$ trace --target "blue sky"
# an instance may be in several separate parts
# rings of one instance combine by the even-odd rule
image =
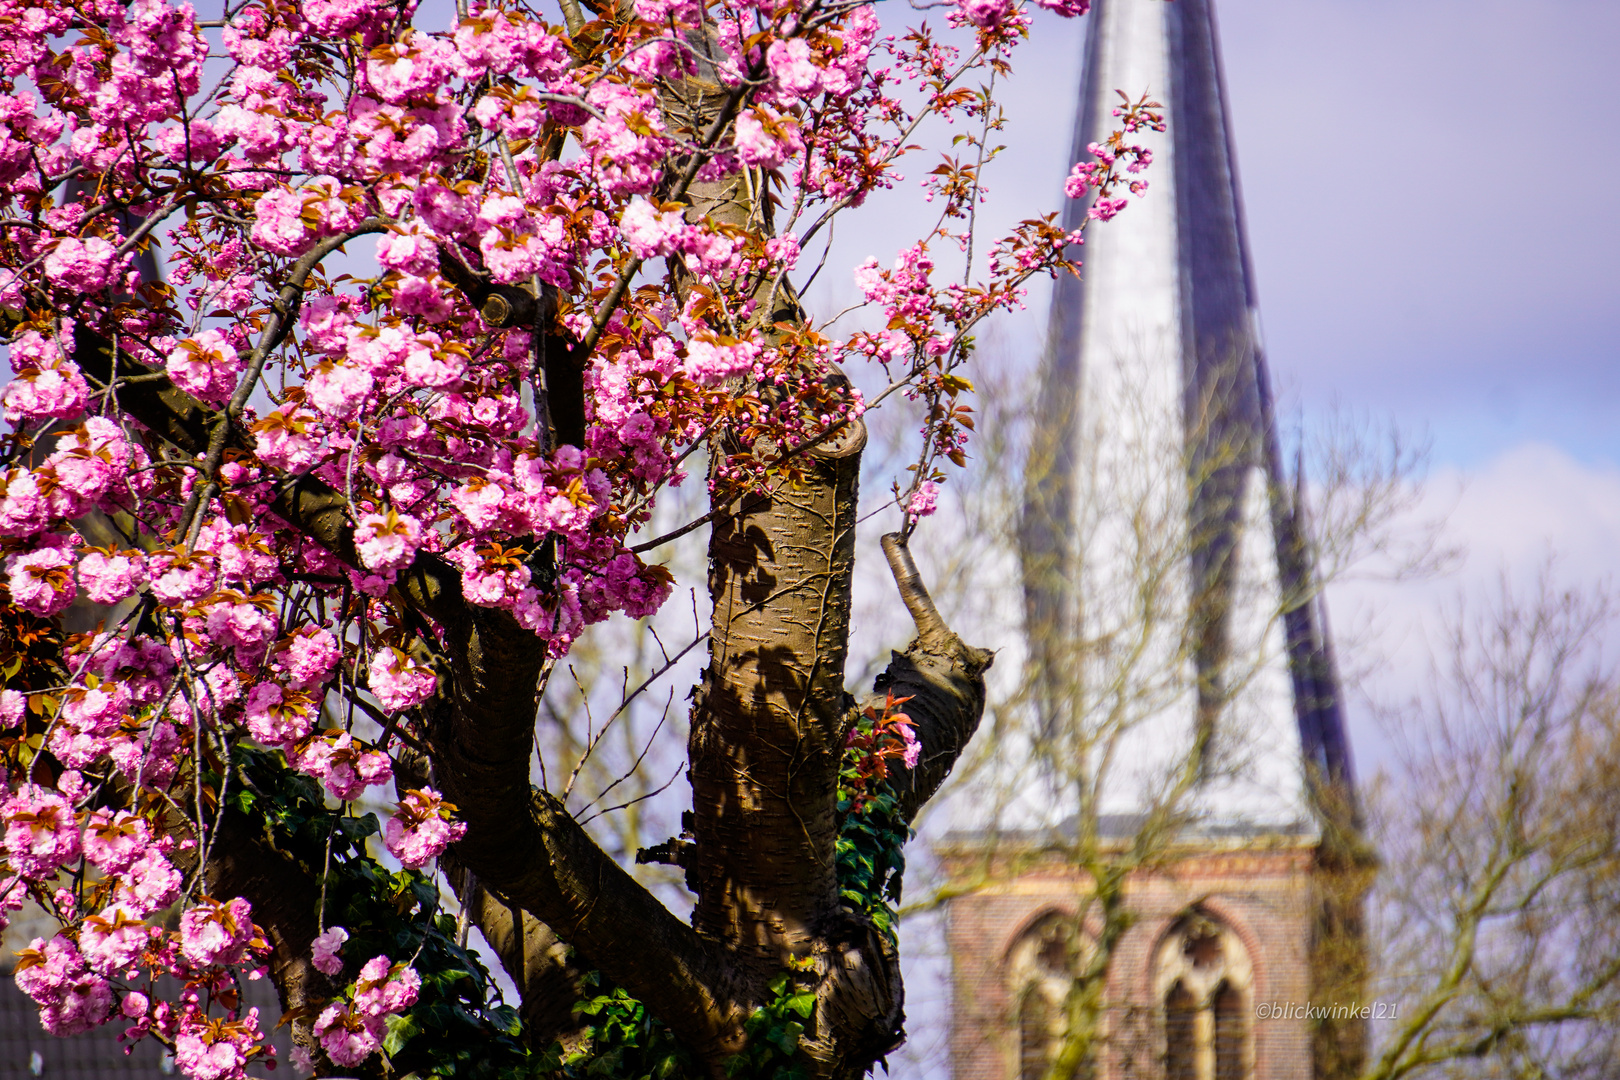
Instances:
[[[1550,443],[1584,464],[1620,462],[1620,207],[1614,197],[1620,158],[1620,5],[1600,0],[1219,0],[1218,9],[1239,161],[1270,355],[1281,397],[1309,415],[1334,405],[1389,418],[1432,439],[1434,464],[1475,468],[1525,442]],[[1007,150],[987,175],[986,236],[1033,212],[1057,209],[1067,160],[1085,22],[1041,13],[1000,94],[1008,111]],[[833,311],[853,292],[839,271],[871,253],[886,264],[927,215],[912,179],[851,217],[818,288]],[[1037,343],[1045,324],[1046,296],[1037,288],[1028,310],[999,327],[1020,353]],[[881,12],[888,25],[921,17],[896,3]]]
[[[1524,441],[1548,442],[1589,463],[1620,461],[1620,211],[1614,198],[1620,166],[1620,6],[1592,0],[1224,0],[1220,10],[1231,98],[1267,334],[1278,377],[1311,409],[1334,397],[1432,431],[1435,463],[1474,467]]]

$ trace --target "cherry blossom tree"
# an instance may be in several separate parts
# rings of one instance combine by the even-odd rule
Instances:
[[[15,980],[64,1037],[107,1023],[166,1045],[189,1077],[236,1077],[268,1056],[264,1019],[240,1004],[241,980],[269,975],[307,1065],[322,1075],[860,1076],[903,1039],[903,1000],[891,911],[908,823],[944,780],[979,720],[989,653],[966,644],[939,618],[908,550],[973,425],[961,366],[981,320],[1018,303],[1032,275],[1075,271],[1079,237],[1034,217],[974,258],[975,214],[1000,115],[991,90],[1030,25],[1015,0],[967,0],[944,11],[945,38],[922,26],[885,34],[871,6],[811,0],[582,2],[548,13],[511,1],[421,13],[410,0],[248,0],[207,21],[169,0],[0,0],[0,290],[12,377],[3,394],[0,613],[0,917],[31,899],[61,925],[22,952]],[[689,835],[641,854],[680,865],[697,900],[688,922],[611,859],[532,772],[539,695],[585,625],[655,614],[673,587],[659,549],[702,526],[709,530],[710,657],[691,710]],[[859,701],[843,685],[864,410],[915,408],[921,435],[883,546],[918,636]],[[870,328],[837,334],[799,302],[838,216],[856,211],[921,153],[938,219],[892,261],[855,269]],[[1076,167],[1067,189],[1103,220],[1119,211],[1148,158],[1129,133],[1163,123],[1146,99],[1120,105],[1120,133]],[[661,536],[648,535],[654,505],[703,461],[708,511]],[[521,1009],[502,1006],[464,934],[475,921],[521,994]],[[943,157],[921,143],[941,119],[961,134]],[[376,257],[371,277],[337,273],[339,255]],[[870,402],[852,387],[850,365],[878,373]],[[397,804],[385,824],[356,806],[366,798]],[[1053,0],[1062,15],[1082,15],[1087,0]],[[441,879],[460,901],[441,911]]]

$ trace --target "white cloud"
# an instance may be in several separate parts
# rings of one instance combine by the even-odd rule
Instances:
[[[1387,747],[1369,714],[1371,703],[1397,704],[1422,689],[1448,613],[1461,597],[1470,601],[1487,599],[1505,580],[1521,592],[1531,587],[1545,568],[1561,587],[1578,588],[1612,579],[1620,542],[1620,467],[1580,462],[1555,446],[1523,442],[1471,471],[1445,467],[1432,476],[1408,521],[1413,528],[1430,521],[1442,521],[1444,541],[1465,550],[1451,573],[1418,582],[1346,581],[1328,592],[1347,681],[1352,683],[1351,735],[1362,777],[1370,776]]]

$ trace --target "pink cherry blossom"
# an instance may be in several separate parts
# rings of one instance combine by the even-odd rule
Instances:
[[[902,757],[905,766],[909,769],[914,769],[919,762],[922,748],[920,742],[916,737],[910,724],[901,723],[896,725],[901,735],[904,746]]]
[[[327,976],[337,976],[342,972],[343,964],[340,954],[343,943],[349,938],[349,934],[343,927],[335,926],[329,928],[315,938],[312,947],[313,965]]]
[[[1040,6],[1053,11],[1065,17],[1078,17],[1087,13],[1091,5],[1091,0],[1033,0]]]
[[[809,97],[819,90],[821,82],[821,73],[811,60],[810,44],[803,37],[774,41],[767,51],[767,59],[770,71],[781,91],[795,97]]]
[[[357,29],[371,19],[384,4],[379,0],[308,0],[301,8],[304,18],[316,32],[326,35],[341,35]]]
[[[17,332],[9,343],[9,359],[13,373],[19,374],[28,369],[40,369],[55,366],[66,358],[57,341],[57,335],[46,336],[33,328]],[[69,343],[73,340],[69,329],[64,333]]]
[[[116,730],[130,703],[130,694],[122,683],[109,682],[90,689],[72,688],[67,691],[61,712],[61,720],[67,727],[99,736],[106,736]]]
[[[156,789],[165,788],[177,769],[176,752],[182,748],[180,737],[173,725],[154,721],[145,727],[132,732],[124,728],[110,738],[109,756],[126,780]]]
[[[302,194],[278,185],[260,197],[254,208],[253,242],[268,251],[287,256],[299,255],[312,246],[316,238],[314,231],[302,220],[304,201]]]
[[[139,957],[151,934],[152,928],[125,905],[114,905],[97,914],[86,918],[80,930],[79,947],[91,969],[104,976],[111,976],[128,967]]]
[[[252,585],[274,579],[279,571],[279,560],[271,553],[268,537],[243,525],[234,525],[224,519],[215,519],[204,526],[198,535],[197,548],[212,554],[221,578]],[[233,470],[229,463],[221,471],[227,475]]]
[[[425,389],[453,389],[460,384],[466,370],[465,352],[452,344],[444,344],[428,334],[418,338],[406,355],[403,374],[408,384]]]
[[[385,753],[367,748],[347,733],[310,739],[289,755],[290,762],[302,772],[321,780],[336,798],[347,800],[359,797],[367,787],[385,784],[393,779],[391,761]]]
[[[748,165],[772,170],[779,166],[789,157],[803,150],[803,142],[793,121],[762,106],[739,114],[735,127],[735,144],[739,156]]]
[[[212,592],[217,581],[217,569],[212,559],[202,555],[179,553],[162,553],[149,557],[148,565],[150,593],[161,602],[170,606],[178,606],[198,600]]]
[[[111,491],[125,488],[125,477],[135,457],[131,446],[118,425],[103,417],[91,416],[76,430],[64,433],[57,439],[57,449],[46,462],[61,486],[86,503],[100,503]]]
[[[355,531],[355,543],[362,562],[369,568],[387,573],[397,571],[411,564],[422,539],[422,529],[416,519],[409,515],[400,515],[390,508],[385,514],[369,514],[360,518]]]
[[[511,493],[498,483],[491,483],[480,476],[468,479],[450,495],[449,501],[465,518],[470,528],[480,532],[497,528],[506,515]]]
[[[644,259],[671,254],[675,250],[686,223],[678,212],[657,210],[652,204],[642,199],[636,199],[629,204],[622,215],[620,227],[627,243],[637,256]]]
[[[182,1017],[174,1046],[175,1062],[192,1080],[245,1080],[244,1067],[263,1037],[259,1029],[258,1009],[250,1009],[241,1020],[209,1019],[195,1012],[187,1012]]]
[[[304,627],[281,641],[272,656],[273,669],[286,677],[288,688],[296,690],[310,690],[324,684],[331,676],[342,654],[332,633],[318,627]]]
[[[398,227],[393,231],[383,234],[377,242],[377,259],[383,267],[421,276],[433,272],[438,264],[438,246],[418,227]]]
[[[432,695],[437,685],[436,675],[396,648],[388,647],[375,653],[368,670],[368,687],[385,709],[392,712],[409,708],[426,700]]]
[[[181,953],[197,967],[241,962],[254,942],[257,928],[251,922],[251,909],[247,900],[237,897],[225,902],[205,898],[184,912],[180,921]]]
[[[421,984],[420,975],[407,964],[392,964],[387,956],[379,955],[366,963],[361,970],[355,986],[353,1010],[368,1017],[381,1018],[388,1014],[402,1012],[416,1002]]]
[[[1100,198],[1093,203],[1088,212],[1089,216],[1097,220],[1106,221],[1110,220],[1126,207],[1128,201],[1123,198],[1110,199]]]
[[[244,719],[253,738],[266,745],[275,746],[291,744],[303,739],[310,733],[314,726],[313,704],[307,695],[296,691],[287,690],[273,683],[262,683],[250,689],[245,700]]]
[[[62,240],[45,260],[44,271],[60,288],[75,293],[98,293],[107,283],[113,269],[116,250],[113,244],[100,236],[92,236],[84,239],[70,238]]]
[[[473,224],[473,215],[467,208],[465,200],[452,189],[433,180],[420,185],[413,196],[413,204],[420,218],[430,229],[439,234],[449,236],[463,233]]]
[[[438,276],[420,277],[407,274],[400,278],[394,290],[393,299],[395,309],[405,314],[421,316],[424,321],[431,324],[446,321],[454,312],[455,308],[448,283]]]
[[[126,810],[111,811],[99,808],[86,817],[82,844],[86,858],[106,874],[121,874],[128,870],[133,862],[146,850],[151,841],[151,833],[147,821]]]
[[[268,603],[256,602],[229,591],[218,594],[208,608],[205,623],[209,637],[219,648],[234,648],[239,666],[250,667],[261,658],[276,634],[276,619]]]
[[[678,25],[691,25],[699,16],[700,9],[695,0],[635,0],[635,10],[638,16],[651,22],[661,24],[673,21]]]
[[[15,794],[0,804],[0,821],[5,823],[4,844],[12,869],[22,877],[37,880],[47,877],[63,865],[79,857],[81,852],[81,839],[73,809],[61,795],[35,784],[25,783],[18,787]]]
[[[157,848],[148,848],[121,877],[121,883],[115,894],[115,901],[144,918],[172,903],[178,898],[181,881],[180,874]]]
[[[90,551],[81,558],[77,567],[78,581],[88,599],[97,604],[108,605],[114,604],[132,595],[144,581],[145,576],[142,556],[137,552],[106,553],[99,551]]]
[[[715,385],[728,378],[748,371],[760,355],[760,346],[751,342],[726,342],[710,337],[699,337],[688,342],[685,369],[689,377],[700,384]]]
[[[384,1026],[374,1018],[366,1017],[339,1003],[333,1003],[320,1013],[314,1025],[313,1031],[322,1049],[335,1065],[349,1067],[361,1064],[380,1047]]]
[[[294,406],[281,410],[273,411],[255,426],[256,450],[258,455],[266,464],[294,472],[303,472],[326,456],[318,437],[318,416],[311,411]]]
[[[448,845],[457,841],[465,834],[466,825],[454,819],[455,806],[443,801],[439,793],[430,788],[408,790],[399,803],[395,816],[390,819],[385,830],[385,846],[408,868],[420,868],[438,856]]]
[[[180,342],[167,358],[166,370],[176,385],[207,402],[217,405],[223,404],[235,390],[237,378],[244,364],[237,350],[221,331],[210,329]]]
[[[74,561],[70,553],[54,546],[10,557],[6,561],[12,600],[19,607],[43,617],[53,616],[71,603],[77,592],[71,569]]]
[[[907,504],[906,511],[909,517],[913,520],[932,515],[936,509],[938,490],[937,485],[932,481],[923,481],[911,496]]]
[[[5,419],[13,424],[37,422],[46,418],[69,418],[82,414],[89,397],[89,389],[77,367],[64,359],[49,367],[38,369],[25,369],[5,388],[3,399]]]
[[[41,1023],[47,1031],[60,1036],[77,1034],[104,1023],[113,1012],[114,1000],[108,981],[92,972],[72,942],[58,934],[48,943],[37,937],[18,956],[13,975],[17,987],[40,1004]]]
[[[373,375],[361,368],[351,365],[326,362],[318,367],[305,384],[307,399],[312,406],[327,417],[338,420],[349,420],[355,417],[374,388]]]
[[[452,47],[442,39],[408,30],[391,46],[372,50],[365,68],[366,80],[381,99],[392,104],[400,104],[417,95],[430,94],[442,82],[450,67]]]

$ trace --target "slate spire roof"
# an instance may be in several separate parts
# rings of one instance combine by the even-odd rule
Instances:
[[[1080,278],[1064,277],[1054,288],[1036,438],[1031,451],[1020,540],[1026,619],[1040,689],[1038,707],[1048,728],[1068,710],[1101,710],[1123,654],[1181,672],[1179,680],[1140,673],[1142,709],[1155,714],[1123,737],[1114,759],[1140,763],[1135,779],[1108,790],[1104,812],[1133,813],[1154,785],[1151,766],[1171,767],[1171,746],[1189,747],[1196,732],[1211,733],[1212,761],[1225,763],[1200,791],[1200,808],[1210,819],[1282,824],[1310,819],[1328,801],[1354,817],[1354,776],[1335,664],[1305,536],[1303,500],[1285,473],[1263,343],[1212,0],[1093,0],[1071,162],[1092,160],[1086,148],[1118,127],[1119,91],[1162,103],[1168,131],[1142,139],[1154,152],[1148,191],[1115,219],[1088,229]],[[1178,565],[1174,581],[1144,601],[1144,583],[1155,560]],[[1064,214],[1068,229],[1082,225],[1088,205],[1071,200]],[[1145,615],[1156,626],[1132,640]]]

